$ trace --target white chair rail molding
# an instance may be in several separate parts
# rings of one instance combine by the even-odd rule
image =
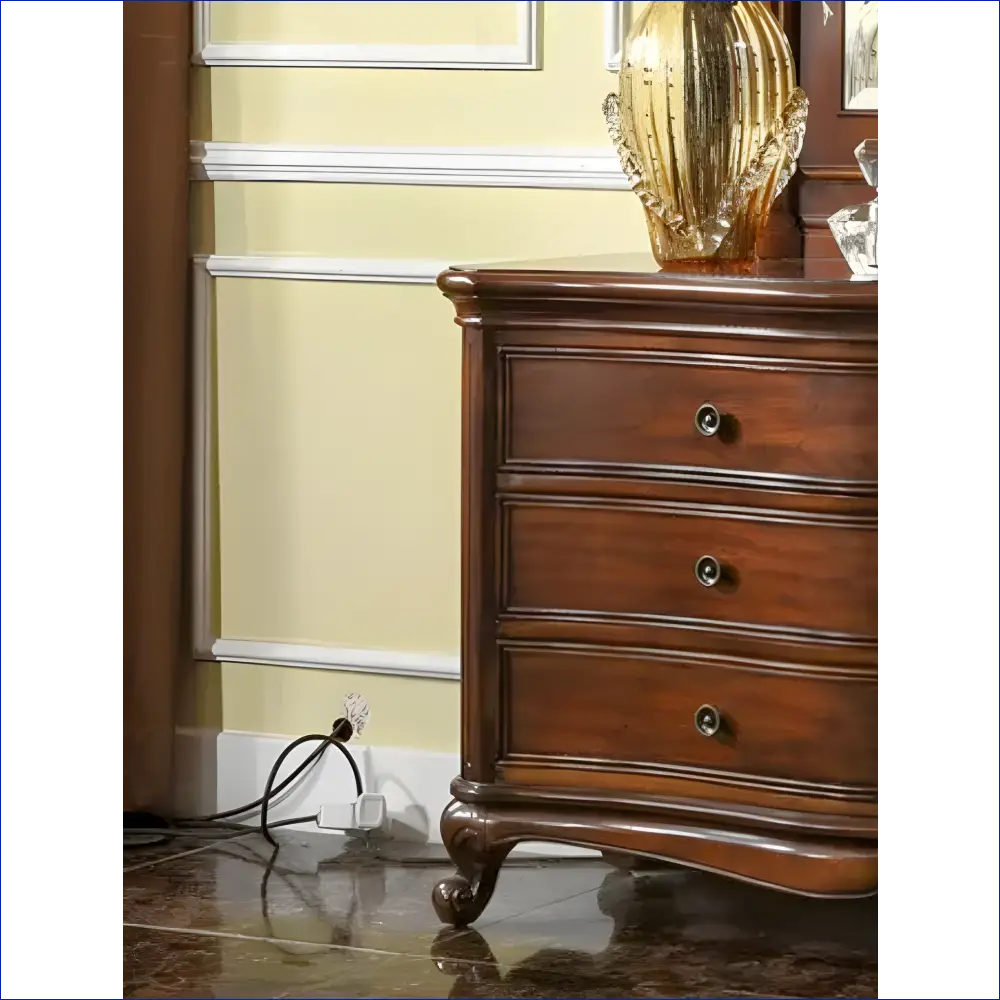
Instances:
[[[614,148],[573,149],[552,148],[366,147],[285,145],[192,140],[190,147],[191,175],[194,180],[420,185],[471,187],[606,190],[630,190]]]

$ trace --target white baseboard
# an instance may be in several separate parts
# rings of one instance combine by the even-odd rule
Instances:
[[[194,179],[216,181],[268,181],[596,190],[629,190],[629,184],[616,153],[610,146],[590,149],[552,148],[294,146],[193,140],[190,145],[191,175]]]
[[[287,737],[245,732],[184,729],[177,733],[177,760],[181,778],[177,809],[183,815],[201,815],[229,809],[258,798],[277,755],[291,740]],[[459,755],[394,747],[378,747],[355,743],[347,746],[359,767],[365,790],[385,794],[393,838],[406,842],[440,844],[439,817],[451,798],[450,783],[459,771]],[[353,780],[350,769],[340,753],[329,749],[321,760],[270,813],[272,819],[316,814],[323,804],[353,798]],[[524,844],[515,851],[553,857],[592,857],[598,852],[557,844]],[[315,748],[305,745],[288,756],[287,774]],[[298,828],[315,832],[319,829],[311,824]]]

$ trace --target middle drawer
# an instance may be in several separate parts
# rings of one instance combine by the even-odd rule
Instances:
[[[550,497],[505,497],[501,504],[501,613],[550,617],[584,615],[595,620],[734,625],[754,625],[769,631],[874,638],[877,634],[877,534],[874,523],[768,511],[675,504]]]

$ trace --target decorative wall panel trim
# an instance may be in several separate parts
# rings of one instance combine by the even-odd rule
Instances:
[[[424,653],[363,649],[351,649],[327,646],[222,638],[215,641],[212,648],[213,658],[220,661],[331,670],[350,671],[439,679],[457,680],[459,676],[459,656],[443,653]]]
[[[541,44],[538,0],[520,0],[516,4],[517,40],[507,45],[472,44],[419,45],[403,44],[293,44],[262,42],[237,42],[213,41],[211,35],[212,3],[208,0],[193,2],[193,63],[206,66],[366,68],[535,70],[541,68]]]
[[[206,258],[206,268],[212,277],[239,277],[294,280],[403,284],[433,284],[439,274],[450,265],[444,261],[405,259],[317,258],[270,256],[213,256]]]
[[[214,554],[216,550],[215,485],[215,462],[216,430],[215,421],[216,387],[214,356],[214,289],[206,255],[197,255],[192,260],[192,439],[192,538],[191,619],[193,656],[199,659],[211,659],[214,639]]]
[[[612,147],[580,150],[555,148],[479,148],[286,146],[243,143],[191,141],[191,172],[194,179],[217,181],[271,181],[376,184],[600,190],[629,190],[628,182]]]
[[[617,73],[620,67],[621,51],[627,32],[626,20],[629,13],[630,3],[626,0],[604,0],[603,4],[604,28],[603,38],[604,42],[604,63],[606,70]]]
[[[214,279],[220,277],[401,284],[433,284],[437,274],[449,265],[440,261],[401,259],[397,260],[197,255],[192,260],[193,413],[192,472],[192,649],[196,660],[227,661],[458,680],[459,673],[457,654],[400,652],[269,642],[217,636],[215,599],[216,503],[216,376],[214,360]]]

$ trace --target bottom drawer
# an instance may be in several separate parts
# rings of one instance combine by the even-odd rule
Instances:
[[[502,761],[532,760],[558,762],[567,759],[646,768],[654,772],[758,782],[774,787],[822,786],[825,791],[873,789],[877,786],[877,685],[874,673],[712,658],[710,663],[683,653],[596,651],[523,647],[507,647],[502,652],[503,717]]]

